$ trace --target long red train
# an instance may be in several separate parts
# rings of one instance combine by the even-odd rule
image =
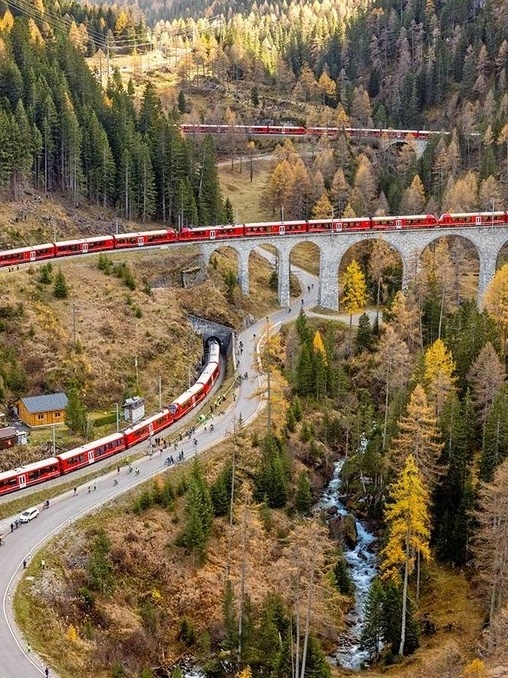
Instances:
[[[447,213],[437,217],[431,214],[398,216],[384,216],[266,222],[186,228],[178,232],[171,228],[140,232],[101,236],[42,244],[0,251],[0,267],[11,266],[74,255],[180,243],[255,237],[284,235],[288,234],[357,232],[404,230],[447,227],[498,226],[508,225],[508,211],[492,211],[490,212],[458,213]]]
[[[342,133],[349,137],[363,139],[383,139],[404,141],[409,136],[414,139],[426,141],[435,136],[448,136],[450,132],[444,132],[433,130],[405,130],[385,128],[366,128],[344,127],[273,125],[269,124],[253,125],[198,124],[184,124],[180,125],[181,132],[186,135],[199,134],[224,134],[234,132],[241,132],[248,136],[293,136],[297,137],[308,136],[319,137],[324,136],[335,137]],[[479,132],[472,132],[470,136],[479,136]]]
[[[508,226],[508,212],[502,211],[444,214],[439,218],[430,214],[423,215],[360,217],[337,219],[284,221],[192,228],[184,228],[178,233],[172,228],[141,232],[101,236],[42,244],[0,251],[0,267],[10,267],[39,262],[75,255],[163,245],[175,243],[197,242],[268,236],[282,236],[291,234],[389,231],[401,229],[405,230],[443,227]],[[120,452],[146,439],[177,421],[193,408],[205,397],[216,380],[220,370],[219,361],[219,343],[210,342],[209,360],[207,366],[195,384],[161,412],[129,428],[78,448],[15,470],[0,473],[0,495],[4,494],[63,475]]]
[[[196,382],[168,406],[152,416],[118,432],[46,459],[15,469],[0,473],[0,496],[18,490],[62,476],[112,456],[145,440],[165,429],[181,419],[201,402],[211,390],[220,373],[220,345],[218,339],[210,338],[207,343],[208,357],[206,365]]]

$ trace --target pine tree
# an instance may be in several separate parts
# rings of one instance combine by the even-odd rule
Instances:
[[[485,421],[483,439],[483,448],[480,463],[480,475],[481,479],[487,482],[492,480],[495,470],[503,461],[508,455],[508,386],[504,385],[495,398]]]
[[[200,564],[205,561],[208,540],[210,536],[213,523],[213,507],[207,483],[203,476],[201,466],[198,460],[194,459],[191,469],[186,505],[186,523],[178,542],[188,548]]]
[[[364,616],[364,620],[361,635],[361,642],[362,648],[369,652],[370,656],[377,660],[382,646],[384,621],[384,591],[380,580],[377,576],[372,582],[368,592],[363,612]]]
[[[370,351],[373,343],[373,334],[370,319],[367,313],[363,313],[359,319],[358,328],[356,338],[356,343],[357,351],[360,353],[364,351]]]
[[[64,299],[68,298],[69,294],[69,288],[66,281],[65,277],[61,269],[59,268],[56,274],[53,289],[53,294],[55,298],[60,299]]]
[[[429,494],[421,474],[412,455],[408,455],[405,465],[397,479],[390,488],[391,501],[386,507],[384,516],[388,532],[386,545],[381,552],[382,559],[381,568],[383,578],[399,584],[401,579],[401,569],[403,572],[403,581],[401,633],[398,655],[404,655],[405,645],[409,576],[414,568],[416,556],[430,560],[429,538],[430,540]]]
[[[298,477],[297,488],[295,496],[295,506],[298,512],[303,515],[307,515],[309,513],[312,506],[312,496],[310,482],[306,473],[302,472]]]
[[[474,451],[474,419],[471,400],[466,397],[464,402],[460,402],[457,396],[453,395],[446,403],[440,419],[441,434],[444,444],[441,462],[448,470],[439,480],[433,495],[433,540],[438,558],[456,565],[463,565],[466,561],[471,518],[469,512],[471,508],[471,471],[470,467]]]

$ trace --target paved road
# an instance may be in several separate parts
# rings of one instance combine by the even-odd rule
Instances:
[[[16,585],[22,575],[24,559],[29,563],[33,557],[40,562],[36,552],[43,543],[81,517],[96,510],[128,490],[165,470],[164,456],[157,453],[133,463],[139,468],[139,475],[127,473],[127,468],[97,478],[95,488],[93,482],[77,486],[77,495],[71,490],[52,500],[49,509],[42,511],[38,518],[10,533],[11,517],[1,522],[0,530],[4,535],[4,545],[0,547],[0,594],[2,598],[2,613],[0,617],[0,678],[40,678],[44,673],[45,664],[29,647],[14,623],[12,605],[12,599]],[[282,323],[295,319],[302,307],[312,307],[317,302],[317,290],[316,279],[309,274],[301,272],[302,288],[307,291],[303,298],[293,302],[290,313],[287,308],[277,311],[238,334],[235,351],[243,344],[243,353],[237,354],[239,375],[248,372],[248,379],[243,379],[238,389],[236,402],[222,413],[215,416],[213,433],[200,426],[191,440],[187,439],[177,447],[179,452],[183,448],[186,460],[217,443],[232,432],[241,413],[243,423],[247,423],[256,417],[265,404],[259,393],[263,390],[264,378],[259,369],[258,348],[268,331],[279,328]],[[51,669],[50,678],[56,678],[56,673]],[[116,477],[119,484],[113,485]],[[220,405],[214,412],[220,411]],[[197,438],[197,445],[192,441]]]

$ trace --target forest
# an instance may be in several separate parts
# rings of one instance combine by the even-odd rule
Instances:
[[[341,274],[341,308],[352,316],[371,304],[379,315],[374,323],[363,314],[357,328],[301,316],[266,346],[262,358],[271,375],[271,420],[254,430],[242,429],[219,459],[198,462],[173,480],[159,480],[132,499],[101,529],[92,522],[58,548],[26,593],[47,623],[33,645],[50,648],[56,664],[79,660],[81,675],[145,677],[176,675],[179,657],[191,655],[211,675],[230,675],[282,678],[340,674],[327,663],[353,596],[340,545],[310,512],[339,457],[345,458],[343,473],[349,506],[379,531],[379,574],[368,595],[363,641],[374,667],[400,663],[400,676],[483,676],[506,661],[506,548],[508,426],[506,368],[508,268],[501,265],[479,310],[473,299],[476,287],[474,253],[459,239],[442,241],[415,263],[408,289],[400,291],[400,262],[381,240],[350,253]],[[216,161],[273,151],[273,162],[261,196],[268,214],[293,218],[502,209],[508,195],[507,2],[416,1],[324,2],[201,6],[184,4],[102,8],[73,4],[0,7],[0,183],[5,200],[21,201],[27,189],[102,208],[112,229],[115,213],[138,229],[153,221],[178,227],[233,222],[233,206],[220,189]],[[233,124],[258,121],[443,130],[418,159],[410,136],[399,146],[358,147],[344,135],[299,149],[291,142],[267,148],[234,132]],[[170,91],[153,77],[140,81],[114,70],[104,91],[84,59],[102,50],[105,55],[158,48],[176,62]],[[439,605],[435,576],[452,571],[457,590],[463,578],[476,610],[469,629],[450,616],[436,627],[440,650],[428,655],[430,619]],[[88,368],[54,371],[51,386],[87,388],[93,380],[92,347],[85,339],[68,354]],[[233,272],[223,269],[214,278],[238,329],[248,311]],[[185,139],[177,123],[198,120],[232,125],[223,141]],[[122,300],[138,320],[155,307],[148,263],[133,284],[145,293]],[[7,360],[1,368],[2,388],[15,392],[23,368],[9,371]],[[36,240],[40,233],[19,234],[2,232],[3,247]],[[34,277],[40,316],[54,303]],[[35,321],[24,339],[34,348],[39,327]],[[38,595],[49,572],[60,584]],[[113,332],[104,319],[99,328],[108,344]],[[194,586],[186,588],[178,583],[190,569]],[[17,365],[17,347],[9,348],[10,363]],[[151,346],[139,322],[138,339]],[[8,330],[13,318],[5,317],[0,332]]]

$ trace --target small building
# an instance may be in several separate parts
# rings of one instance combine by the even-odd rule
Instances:
[[[0,450],[7,449],[17,444],[17,435],[15,427],[10,426],[6,427],[0,428]]]
[[[22,398],[18,404],[19,419],[27,425],[31,427],[59,425],[65,423],[65,409],[68,403],[67,397],[65,393],[54,393],[49,394]]]
[[[124,411],[124,420],[133,424],[140,420],[144,418],[145,412],[145,399],[138,396],[126,399],[123,405]]]

